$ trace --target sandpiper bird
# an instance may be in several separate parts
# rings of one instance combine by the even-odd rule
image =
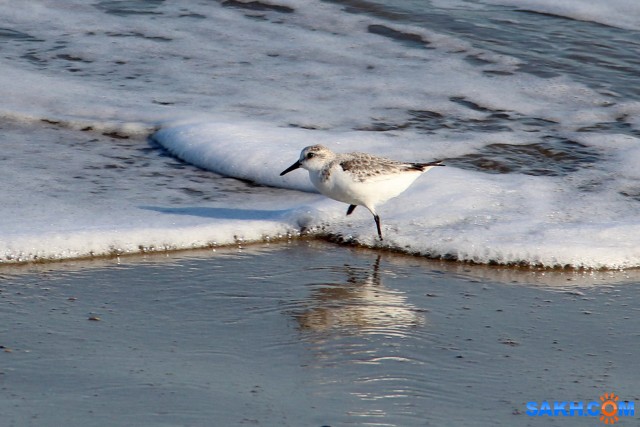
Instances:
[[[439,161],[424,163],[406,163],[358,152],[342,154],[335,153],[323,145],[315,145],[304,148],[301,152],[299,160],[282,172],[281,176],[301,167],[308,170],[310,179],[314,186],[324,195],[336,200],[349,204],[347,215],[351,214],[358,205],[364,206],[373,214],[379,238],[383,241],[380,218],[376,211],[377,206],[402,193],[423,173],[435,166],[445,166]]]

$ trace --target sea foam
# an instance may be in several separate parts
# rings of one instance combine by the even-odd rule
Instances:
[[[354,13],[330,2],[282,1],[288,9],[254,10],[236,3],[102,2],[95,4],[75,1],[52,5],[26,1],[0,7],[4,19],[1,43],[5,60],[0,63],[3,139],[0,178],[8,190],[0,194],[0,261],[27,261],[212,246],[314,233],[349,242],[434,257],[488,263],[597,268],[640,267],[638,219],[640,188],[637,170],[640,103],[559,70],[537,69],[526,63],[555,53],[538,51],[532,58],[495,52],[476,43],[472,36],[437,30],[431,21],[389,20],[383,8]],[[372,218],[363,208],[346,218],[346,206],[315,193],[304,171],[278,176],[305,145],[322,143],[337,151],[365,151],[407,161],[447,160],[448,166],[427,172],[407,192],[380,208],[386,240],[377,241]],[[593,6],[578,0],[557,5],[541,0],[522,4],[526,9],[629,27],[638,15],[632,1]],[[143,140],[152,132],[154,141],[183,161],[218,174],[199,175],[184,164],[165,164],[162,149]],[[455,2],[455,11],[442,1],[432,5],[452,16],[468,7],[480,11],[492,6]],[[523,149],[501,174],[490,163],[515,147]],[[546,153],[532,168],[521,154],[532,147]],[[588,152],[585,158],[562,158],[575,147]],[[510,15],[503,22],[527,21],[528,14]],[[476,28],[483,28],[485,14],[474,14]],[[550,140],[570,147],[558,154]],[[231,177],[259,184],[252,186],[222,178]],[[7,122],[18,122],[28,130],[16,131]],[[622,70],[635,60],[624,56]]]
[[[449,167],[432,170],[423,176],[405,193],[380,208],[386,238],[383,242],[377,241],[371,215],[363,209],[351,218],[336,214],[347,205],[327,200],[328,212],[315,217],[310,225],[325,233],[366,246],[391,248],[400,251],[440,258],[486,263],[588,268],[627,268],[640,266],[640,238],[639,207],[637,201],[614,190],[618,184],[605,181],[606,170],[580,173],[573,177],[490,174]],[[271,127],[250,122],[241,124],[215,123],[179,125],[163,129],[154,136],[156,140],[175,155],[210,170],[265,185],[308,191],[313,191],[306,173],[301,171],[280,178],[279,172],[296,159],[300,148],[319,141],[338,151],[349,151],[354,148],[362,149],[365,144],[357,137],[350,143],[348,134],[343,136],[339,145],[329,141],[337,136],[331,132]],[[619,136],[626,143],[620,156],[632,159],[638,155],[637,140],[628,136]],[[376,144],[375,154],[399,157],[395,146]],[[399,160],[427,161],[439,156],[437,151],[424,158],[403,158]],[[588,180],[594,187],[585,191],[584,185]]]

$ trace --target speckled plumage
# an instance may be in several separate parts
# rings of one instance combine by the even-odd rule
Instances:
[[[362,182],[373,177],[384,175],[391,175],[407,171],[422,171],[423,167],[432,166],[436,164],[424,163],[405,163],[364,153],[356,153],[345,154],[343,160],[337,161],[343,170],[353,175],[355,179]],[[328,165],[329,169],[334,165]]]
[[[423,173],[435,166],[444,166],[441,162],[417,163],[406,163],[358,152],[342,154],[338,154],[321,145],[316,145],[303,148],[299,160],[281,173],[283,175],[301,167],[308,170],[310,179],[316,188],[323,194],[335,200],[350,204],[346,215],[350,215],[358,204],[364,206],[373,214],[376,224],[379,237],[382,241],[380,219],[376,212],[376,206],[402,193]]]

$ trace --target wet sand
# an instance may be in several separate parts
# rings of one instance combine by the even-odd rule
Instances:
[[[288,243],[170,254],[20,266],[0,267],[0,412],[4,426],[309,426],[550,425],[600,425],[600,420],[581,417],[528,417],[526,403],[530,401],[593,401],[606,392],[614,392],[623,400],[640,400],[640,371],[636,366],[640,345],[640,272],[608,272],[540,271],[474,266],[337,246],[313,240]],[[638,424],[636,417],[619,420],[621,426]]]

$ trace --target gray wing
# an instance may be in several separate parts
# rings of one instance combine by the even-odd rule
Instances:
[[[363,153],[353,153],[348,158],[339,160],[339,164],[344,171],[352,175],[358,180],[363,181],[369,178],[378,176],[389,175],[404,170],[411,169],[411,164],[399,162],[392,160]]]
[[[441,161],[437,161],[425,163],[404,163],[381,157],[374,156],[366,153],[350,153],[348,157],[340,160],[336,160],[344,171],[349,173],[354,176],[357,180],[362,181],[374,177],[388,175],[404,171],[423,171],[428,168],[434,166],[444,166]]]

